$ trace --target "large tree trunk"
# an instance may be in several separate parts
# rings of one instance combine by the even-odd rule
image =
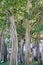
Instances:
[[[23,46],[22,48],[23,44],[23,39],[21,39],[20,44],[20,62],[23,63]]]
[[[1,58],[2,62],[6,62],[7,60],[7,47],[5,41],[6,40],[4,40],[2,35],[5,27],[3,25],[2,28],[2,32],[0,34],[0,57],[1,55],[0,60]]]
[[[38,32],[36,39],[36,45],[35,43],[36,47],[36,56],[38,61],[38,65],[42,65],[41,54],[39,49],[39,45],[40,39],[39,41],[40,35]]]
[[[25,57],[25,65],[33,65],[32,58],[31,50],[30,45],[30,30],[29,25],[29,21],[27,19],[26,24],[26,46]]]
[[[15,17],[11,16],[10,15],[9,20],[11,23],[11,33],[12,45],[12,52],[10,61],[10,65],[14,65],[12,64],[17,65],[17,56],[18,50],[17,52],[18,47],[18,43],[17,34],[15,23],[14,18]]]
[[[0,35],[0,53],[1,51],[1,40],[2,36],[1,38],[1,32]]]
[[[31,50],[30,45],[30,26],[29,28],[30,23],[28,22],[30,22],[27,18],[26,20],[26,45],[25,58],[25,65],[33,65],[32,58]],[[30,1],[28,0],[27,1],[26,9],[28,13],[30,9]]]
[[[1,61],[4,62],[4,46],[3,39],[2,37],[1,44]]]
[[[38,65],[42,65],[41,54],[39,50],[39,43],[40,39],[39,41],[40,35],[39,31],[36,36],[36,55],[38,59]],[[36,25],[38,29],[38,25],[40,21],[40,17],[38,13],[40,12],[38,5],[39,6],[38,2],[39,4],[39,2],[40,1],[36,0],[37,10],[36,9],[36,14],[38,14],[36,20],[37,25]]]
[[[2,62],[6,62],[7,60],[7,46],[4,39],[3,38],[2,36],[1,45],[1,60]]]
[[[1,36],[1,61],[6,62],[7,62],[7,46],[5,42],[5,38],[4,40],[3,36]]]
[[[1,41],[2,37],[1,36],[1,32],[0,35],[0,61],[1,59]]]

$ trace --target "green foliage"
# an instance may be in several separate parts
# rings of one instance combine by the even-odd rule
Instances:
[[[19,36],[24,36],[25,34],[25,28],[23,20],[19,20],[21,21],[17,21],[19,22],[16,24],[18,36],[21,37]]]
[[[30,20],[31,20],[31,16],[30,12],[28,13],[29,12],[24,12],[24,18]]]
[[[35,22],[33,26],[32,24],[34,23],[31,23],[30,26],[30,28],[31,26],[30,31],[31,36],[34,32],[35,33],[43,31],[43,23],[41,23],[42,20],[43,18],[43,4],[43,0],[39,0],[38,2],[35,0],[30,0],[30,2],[31,6],[30,4],[31,7],[28,13],[26,10],[26,0],[0,0],[0,31],[2,31],[2,27],[6,27],[4,28],[7,29],[10,27],[10,22],[8,20],[8,16],[10,15],[14,15],[15,20],[16,18],[17,23],[16,24],[18,36],[20,37],[20,35],[23,36],[21,35],[25,35],[25,26],[26,28],[25,24],[24,26],[25,22],[24,20],[22,24],[21,21],[22,20],[24,19],[33,20],[33,22],[34,22],[34,18],[36,21],[37,17],[37,14],[40,12],[40,14],[38,16],[42,17],[42,19],[41,18],[40,23],[37,25],[39,26],[35,25]],[[6,10],[7,11],[9,12],[9,15],[7,16]],[[36,4],[37,4],[37,5],[36,6]],[[19,21],[18,22],[18,20],[19,20]],[[4,24],[3,25],[3,23],[4,23]]]
[[[37,32],[35,33],[43,31],[43,21],[42,23],[40,22],[37,26],[37,23],[34,27],[34,32]]]
[[[43,22],[38,24],[38,29],[37,27],[38,32],[39,32],[43,31]]]

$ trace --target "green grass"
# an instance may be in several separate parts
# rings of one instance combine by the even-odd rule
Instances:
[[[38,62],[36,61],[32,64],[37,65],[38,65]],[[18,65],[24,65],[24,63],[20,64],[22,63],[18,63]]]
[[[8,62],[2,63],[0,61],[0,65],[9,65],[9,60]],[[36,62],[34,62],[34,65],[38,65],[38,63]],[[18,63],[18,65],[24,65],[24,63],[20,64],[22,63]]]
[[[9,65],[9,60],[8,62],[2,63],[0,61],[0,65]]]
[[[35,60],[34,65],[38,65],[38,62],[36,61]]]

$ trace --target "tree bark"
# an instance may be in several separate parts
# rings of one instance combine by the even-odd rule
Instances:
[[[32,58],[31,50],[30,45],[30,32],[29,21],[27,19],[26,24],[26,46],[25,57],[25,65],[33,65]]]
[[[23,47],[23,39],[21,39],[20,44],[20,62],[23,63],[23,50],[22,52],[23,49],[22,45]]]
[[[0,53],[1,51],[1,40],[2,36],[1,38],[1,32],[0,35]]]
[[[12,45],[12,52],[10,61],[10,65],[14,65],[12,64],[17,65],[18,64],[17,60],[18,48],[18,44],[17,33],[15,23],[14,18],[15,17],[11,16],[10,15],[9,20],[11,24],[10,28],[11,26],[11,33]]]
[[[36,56],[38,61],[38,65],[42,65],[41,53],[40,54],[39,45],[40,39],[39,41],[40,35],[38,32],[36,39],[36,47],[35,45],[36,49]]]
[[[30,22],[29,24],[30,20],[26,19],[26,45],[25,58],[25,65],[33,65],[32,58],[31,50],[30,45],[30,26],[29,28]],[[31,1],[27,0],[26,11],[29,12],[30,8],[30,2]]]
[[[0,34],[0,61],[1,59],[1,43],[2,37],[0,32]]]

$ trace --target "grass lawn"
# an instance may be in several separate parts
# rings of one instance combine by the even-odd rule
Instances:
[[[0,61],[0,65],[9,65],[9,60],[8,62],[2,63]]]
[[[2,63],[0,61],[0,65],[9,65],[9,60],[8,62]],[[34,62],[34,65],[38,65],[38,63],[36,62]],[[20,63],[17,65],[25,65],[22,63],[23,64]]]

